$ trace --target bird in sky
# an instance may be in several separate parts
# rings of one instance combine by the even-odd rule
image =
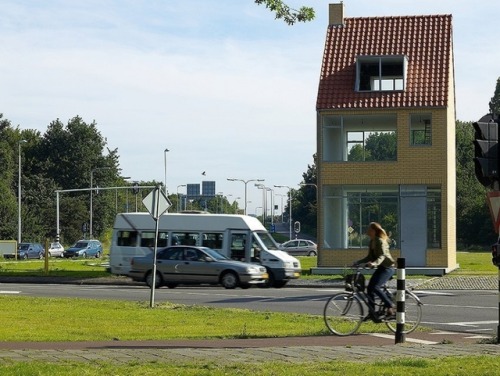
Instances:
[[[206,171],[203,171],[202,174],[204,176],[206,176]]]

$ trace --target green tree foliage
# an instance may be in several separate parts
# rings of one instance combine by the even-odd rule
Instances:
[[[374,132],[369,135],[366,139],[365,144],[366,153],[365,160],[370,161],[378,161],[397,160],[397,141],[396,132]]]
[[[475,174],[473,158],[474,158],[474,147],[472,142],[474,139],[474,130],[471,122],[456,121],[456,139],[457,183],[457,240],[460,245],[466,247],[473,245],[482,245],[491,243],[495,238],[494,231],[486,199],[486,190],[477,180]]]
[[[289,7],[284,1],[280,0],[254,0],[259,5],[264,4],[271,11],[275,13],[275,19],[283,19],[288,25],[292,25],[298,22],[306,22],[310,21],[314,19],[315,15],[314,9],[311,7],[307,7],[303,6],[298,10]]]
[[[489,103],[489,105],[490,113],[498,115],[500,115],[500,76],[497,80],[496,86],[493,97],[491,99]]]

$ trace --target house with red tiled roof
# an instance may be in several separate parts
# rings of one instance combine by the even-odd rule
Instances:
[[[366,229],[370,222],[379,222],[390,235],[391,251],[395,257],[404,257],[409,271],[441,274],[456,269],[455,115],[453,44],[451,15],[436,15],[346,18],[342,4],[331,4],[317,99],[317,160],[319,204],[318,209],[318,267],[315,273],[336,272],[366,255],[368,244]]]

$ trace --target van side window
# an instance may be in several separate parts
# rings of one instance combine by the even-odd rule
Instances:
[[[184,233],[173,233],[172,236],[172,244],[170,245],[196,245],[199,237],[199,233],[186,233],[182,232]]]
[[[147,247],[154,248],[154,240],[155,232],[151,231],[145,231],[141,233],[141,237],[140,246],[143,247]],[[160,247],[165,247],[167,246],[168,238],[168,233],[164,232],[159,232],[158,235],[158,241],[157,246]]]
[[[135,231],[119,231],[118,234],[117,241],[117,245],[120,246],[124,246],[135,247],[137,244],[137,232]]]
[[[222,249],[223,239],[223,233],[204,233],[203,235],[202,246],[214,249]]]
[[[245,259],[245,251],[247,235],[245,234],[232,234],[231,243],[231,249],[230,258],[234,260],[240,260],[240,261]]]

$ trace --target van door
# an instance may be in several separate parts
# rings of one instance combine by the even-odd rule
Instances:
[[[227,246],[228,248],[228,253],[227,257],[231,259],[241,261],[245,261],[249,259],[250,249],[250,235],[248,231],[240,230],[229,230],[227,238],[228,240]]]

